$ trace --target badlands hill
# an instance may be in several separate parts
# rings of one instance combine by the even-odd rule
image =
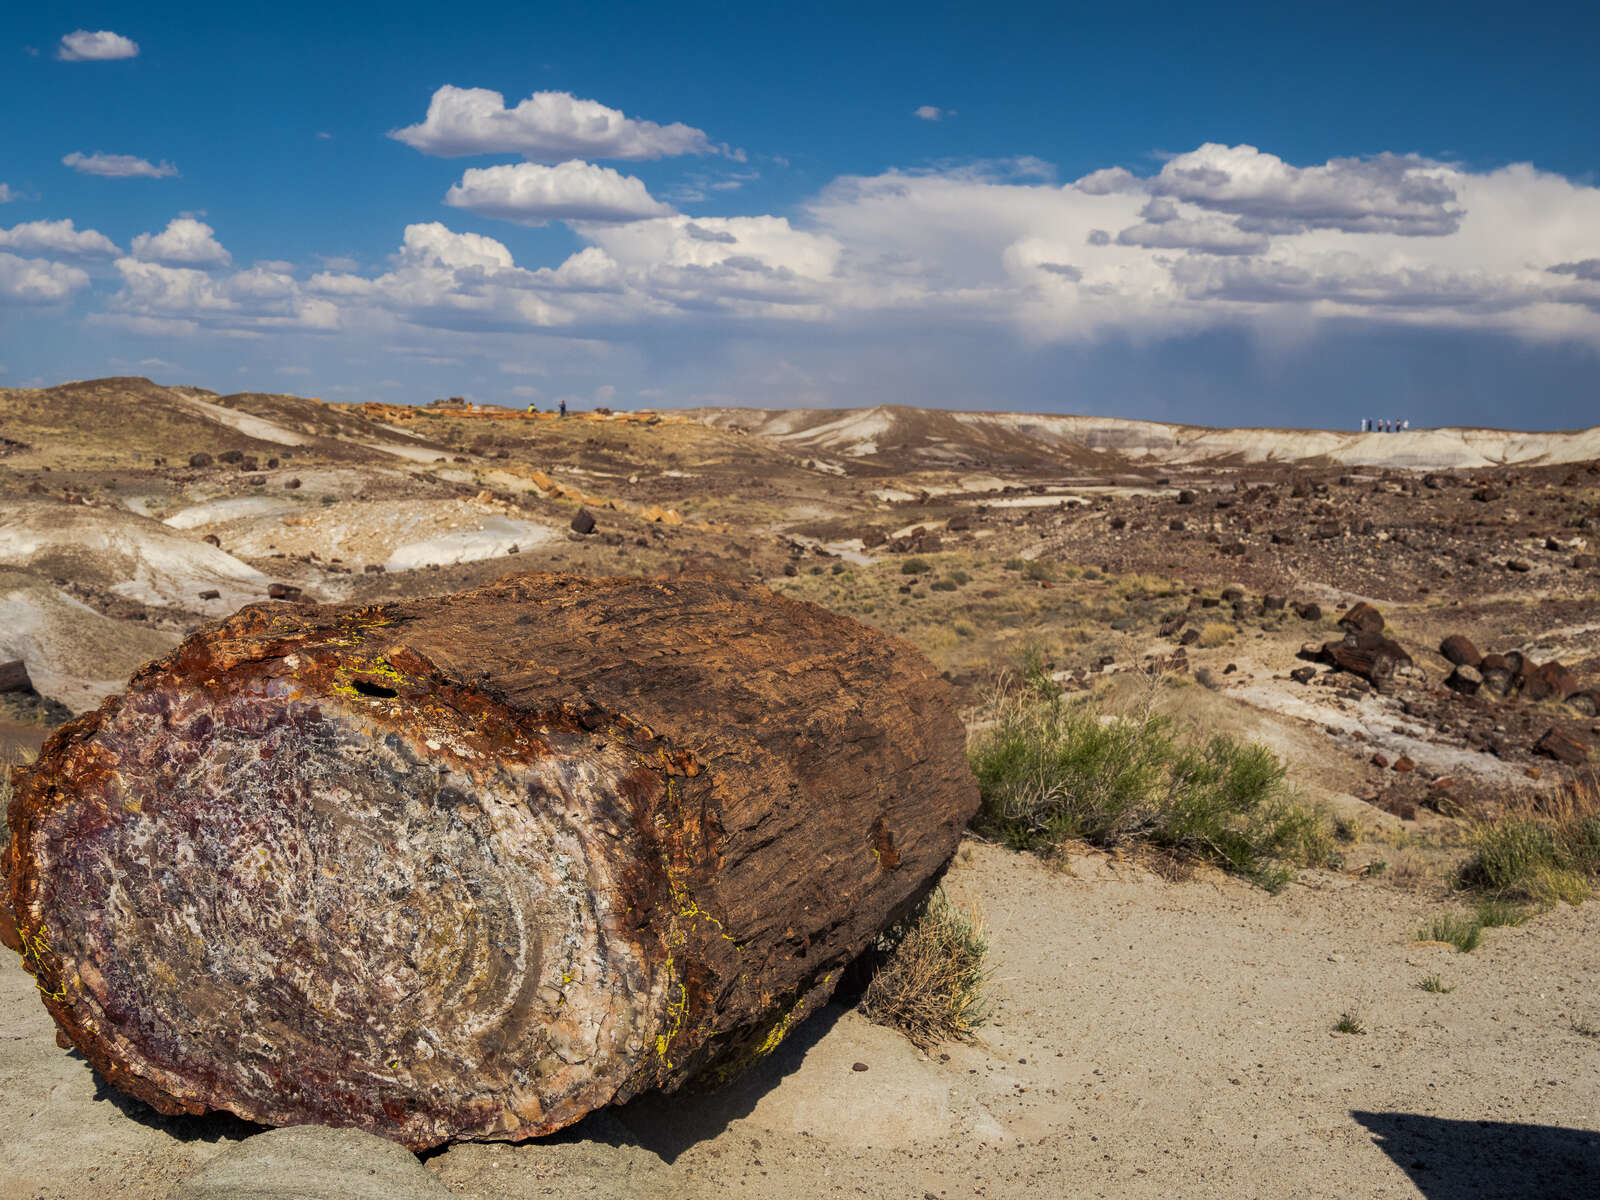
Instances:
[[[1117,458],[1144,464],[1200,464],[1311,463],[1432,470],[1575,462],[1600,457],[1600,426],[1573,432],[1532,433],[1474,428],[1419,429],[1393,434],[1262,428],[1216,428],[1103,417],[999,412],[963,412],[880,406],[853,410],[713,408],[690,410],[695,417],[717,427],[742,429],[799,448],[861,460],[914,459],[931,466],[978,467],[993,465],[1113,463]]]

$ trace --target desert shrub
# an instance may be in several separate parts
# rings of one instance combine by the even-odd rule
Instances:
[[[933,582],[930,586],[930,590],[945,592],[953,592],[957,590],[958,586],[953,580],[947,578],[943,578]]]
[[[956,621],[952,626],[953,630],[959,638],[969,638],[975,636],[976,631],[973,625],[965,621]]]
[[[914,575],[926,573],[931,569],[930,565],[926,560],[919,557],[912,557],[901,564],[900,573],[906,575]]]
[[[969,573],[961,569],[957,569],[950,572],[949,579],[959,586],[965,586],[971,581],[971,577]]]
[[[1022,571],[1027,564],[1027,561],[1019,557],[1013,557],[1006,560],[1003,566],[1006,571]]]
[[[1333,1027],[1333,1032],[1349,1035],[1363,1035],[1367,1033],[1367,1028],[1359,1013],[1353,1010],[1345,1010]]]
[[[1418,932],[1418,940],[1438,942],[1454,945],[1460,953],[1470,953],[1481,945],[1483,925],[1473,916],[1460,913],[1445,913],[1435,918]]]
[[[1035,559],[1027,562],[1022,569],[1023,578],[1032,581],[1047,581],[1053,579],[1053,573],[1048,563],[1041,559]]]
[[[1201,629],[1197,644],[1202,648],[1215,648],[1225,645],[1233,640],[1235,630],[1233,626],[1225,622],[1207,622]]]
[[[1436,994],[1447,994],[1455,990],[1455,985],[1446,985],[1438,974],[1431,974],[1422,978],[1417,985],[1423,991]]]
[[[1473,854],[1461,868],[1458,883],[1501,900],[1547,905],[1560,901],[1577,904],[1588,898],[1600,880],[1600,787],[1593,778],[1574,782],[1531,801],[1508,805],[1497,817],[1477,823],[1471,831]]]
[[[1331,835],[1323,819],[1288,794],[1284,765],[1266,748],[1219,735],[1198,741],[1180,735],[1170,718],[1155,713],[1149,704],[1130,716],[1105,716],[1092,701],[1071,702],[1038,689],[1024,689],[996,702],[995,722],[975,739],[970,758],[983,798],[975,827],[1017,849],[1048,849],[1075,838],[1103,848],[1138,841],[1184,858],[1208,861],[1274,890],[1291,878],[1291,863],[1324,863],[1331,858]]]
[[[955,907],[942,888],[937,888],[919,914],[882,937],[877,948],[879,960],[866,987],[861,1004],[862,1013],[877,1023],[901,1030],[916,1046],[927,1049],[944,1041],[969,1039],[986,1018],[982,991],[991,973],[985,965],[987,940],[978,914]]]

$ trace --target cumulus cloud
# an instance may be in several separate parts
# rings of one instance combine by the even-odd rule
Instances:
[[[551,167],[529,162],[466,170],[461,181],[450,188],[445,199],[446,205],[525,225],[538,226],[550,220],[604,222],[630,221],[672,213],[671,207],[652,199],[641,180],[612,169],[573,159]]]
[[[941,108],[931,105],[922,105],[913,110],[913,116],[926,121],[936,122],[940,120],[944,114]]]
[[[1120,231],[1116,240],[1119,245],[1171,249],[1189,249],[1208,254],[1233,255],[1259,254],[1267,249],[1270,241],[1265,235],[1246,231],[1225,220],[1209,217],[1185,220],[1174,213],[1145,221]]]
[[[126,327],[174,328],[257,336],[280,330],[350,329],[422,352],[501,360],[526,353],[528,333],[577,354],[616,354],[665,329],[736,330],[753,347],[790,329],[810,347],[876,330],[985,331],[1035,344],[1183,334],[1210,328],[1313,328],[1322,320],[1477,329],[1600,345],[1600,273],[1592,231],[1600,228],[1600,189],[1521,165],[1486,172],[1389,162],[1375,172],[1290,165],[1285,177],[1270,162],[1252,193],[1238,171],[1201,178],[1192,159],[1181,176],[1140,178],[1114,167],[1060,187],[1038,173],[965,167],[839,179],[790,217],[713,217],[664,212],[642,187],[630,196],[654,207],[639,218],[596,201],[597,191],[553,186],[562,170],[525,164],[465,174],[457,188],[524,220],[568,219],[581,246],[553,265],[518,264],[506,243],[434,222],[410,224],[386,266],[366,273],[343,261],[303,281],[279,262],[228,272],[129,257],[116,263],[124,281],[107,314]],[[1404,176],[1416,169],[1446,196],[1453,231],[1419,236],[1421,209],[1408,215]],[[1354,181],[1343,209],[1306,198],[1333,176]],[[630,182],[580,162],[577,181]],[[549,395],[573,388],[552,371]]]
[[[231,264],[231,254],[215,239],[212,227],[191,217],[180,217],[171,220],[165,230],[158,234],[144,233],[132,238],[131,249],[134,258],[176,266],[220,267]]]
[[[503,95],[490,89],[444,86],[435,91],[423,122],[390,132],[390,136],[427,154],[448,158],[487,153],[516,153],[535,161],[562,162],[573,158],[643,160],[690,154],[705,155],[716,151],[704,132],[681,123],[665,125],[630,118],[614,108],[564,92],[538,92],[508,110]]]
[[[71,219],[43,220],[22,223],[7,229],[0,229],[0,247],[30,254],[78,258],[111,257],[120,253],[115,244],[103,234],[91,229],[78,230]]]
[[[1382,154],[1369,158],[1337,158],[1320,165],[1298,168],[1252,146],[1207,143],[1193,151],[1173,157],[1147,185],[1152,194],[1176,198],[1238,217],[1242,229],[1271,233],[1297,233],[1313,229],[1332,229],[1354,233],[1389,233],[1414,236],[1438,236],[1456,232],[1462,215],[1449,167],[1412,155]]]
[[[0,251],[0,301],[31,305],[56,303],[65,300],[88,285],[90,276],[79,267],[45,260],[26,259]]]
[[[72,152],[62,158],[63,164],[82,173],[111,178],[164,178],[178,176],[178,170],[166,160],[156,165],[138,156],[97,153],[88,155],[80,152]]]
[[[69,62],[118,60],[136,57],[139,52],[139,44],[126,37],[110,31],[89,31],[80,29],[65,35],[61,38],[56,56],[59,60]]]

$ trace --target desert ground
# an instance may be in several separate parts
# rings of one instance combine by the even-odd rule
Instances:
[[[949,869],[946,891],[984,916],[991,943],[990,1017],[975,1039],[924,1050],[862,1016],[848,995],[797,1029],[767,1062],[721,1091],[644,1097],[537,1143],[461,1144],[422,1157],[430,1182],[453,1196],[1259,1196],[1592,1197],[1600,1177],[1600,905],[1557,905],[1463,953],[1420,932],[1463,901],[1451,888],[1474,819],[1587,774],[1600,729],[1600,431],[1418,430],[1394,434],[1188,428],[1100,418],[913,410],[580,412],[567,417],[447,403],[418,408],[206,391],[123,377],[0,393],[0,662],[22,660],[31,682],[0,693],[0,743],[13,755],[35,751],[51,728],[116,691],[137,666],[242,604],[377,600],[443,593],[530,568],[606,575],[717,572],[823,605],[907,639],[942,669],[973,730],[1025,664],[1112,710],[1151,699],[1183,729],[1228,732],[1281,755],[1295,791],[1339,829],[1338,865],[1306,870],[1275,894],[1223,873],[1080,847],[1047,859],[969,837]],[[0,967],[0,1192],[31,1197],[161,1197],[258,1130],[227,1115],[169,1119],[118,1095],[66,1050],[15,956]],[[1329,657],[1358,605],[1376,611],[1400,658]]]

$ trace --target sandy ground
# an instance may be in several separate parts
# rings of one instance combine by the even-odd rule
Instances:
[[[993,1017],[977,1043],[925,1054],[854,1012],[832,1006],[797,1031],[758,1072],[716,1094],[644,1098],[540,1143],[457,1145],[425,1160],[455,1195],[496,1200],[547,1194],[600,1197],[980,1196],[1263,1197],[1593,1197],[1600,1174],[1600,1043],[1572,1026],[1600,1024],[1600,906],[1560,909],[1519,928],[1494,930],[1473,955],[1414,939],[1439,902],[1379,884],[1314,871],[1276,897],[1219,875],[1168,883],[1130,864],[1087,855],[1063,871],[985,844],[968,843],[947,879],[952,895],[985,911],[992,939]],[[225,1117],[170,1121],[102,1089],[78,1057],[58,1049],[29,979],[10,957],[0,971],[0,1170],[15,1197],[152,1199],[250,1129]],[[1359,1013],[1369,1032],[1342,1036],[1331,1028],[1345,1010]],[[1426,994],[1416,984],[1437,973],[1453,992]]]

